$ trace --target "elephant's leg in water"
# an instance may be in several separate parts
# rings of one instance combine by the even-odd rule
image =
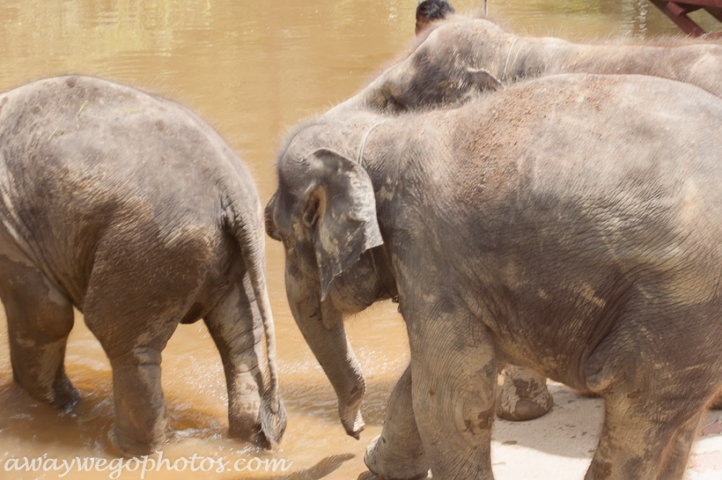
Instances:
[[[0,295],[6,312],[11,359],[14,380],[25,388],[33,398],[56,407],[64,407],[74,403],[79,399],[79,394],[68,379],[64,369],[64,361],[67,339],[74,322],[72,305],[68,299],[54,287],[41,271],[27,265],[16,263],[5,258],[0,261],[0,271],[4,272],[0,280]]]

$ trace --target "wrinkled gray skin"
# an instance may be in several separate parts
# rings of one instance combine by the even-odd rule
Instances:
[[[262,213],[254,183],[242,162],[209,125],[181,105],[130,88],[89,77],[59,77],[31,83],[0,96],[0,297],[6,310],[13,377],[33,398],[56,407],[68,407],[80,397],[63,370],[66,342],[73,323],[73,306],[79,309],[109,358],[112,367],[116,422],[113,436],[123,453],[146,454],[156,450],[166,438],[167,412],[161,386],[161,352],[179,323],[191,323],[203,318],[221,354],[228,384],[230,435],[271,447],[281,438],[287,420],[279,399],[272,316],[265,287]],[[264,355],[262,339],[265,328],[268,356]]]
[[[364,389],[363,378],[343,331],[342,316],[363,310],[376,301],[398,295],[410,342],[411,363],[392,393],[382,434],[370,445],[365,462],[373,472],[385,479],[423,477],[430,467],[435,479],[491,479],[490,438],[494,417],[497,368],[506,363],[522,366],[578,389],[601,395],[607,402],[604,429],[586,480],[680,480],[704,409],[722,384],[721,264],[722,212],[722,139],[709,135],[709,126],[722,116],[722,101],[694,86],[646,76],[562,75],[521,83],[460,108],[388,117],[369,112],[334,112],[298,129],[290,138],[278,162],[279,188],[266,208],[266,231],[285,245],[287,295],[296,321],[338,395],[341,420],[348,434],[356,436],[362,425],[358,406]],[[358,154],[365,139],[362,166]]]
[[[487,19],[454,16],[446,21],[434,22],[425,34],[415,42],[410,54],[377,77],[374,81],[352,98],[337,106],[335,110],[366,109],[387,113],[397,113],[460,104],[475,98],[487,91],[496,90],[521,80],[563,73],[636,74],[657,76],[696,85],[717,96],[722,97],[722,44],[714,43],[670,41],[665,46],[646,43],[615,43],[577,44],[553,37],[528,37],[515,35]]]
[[[434,22],[426,37],[420,39],[408,57],[388,69],[354,97],[336,107],[332,112],[365,109],[386,113],[397,113],[457,105],[475,99],[485,92],[496,90],[520,80],[560,73],[644,74],[677,80],[696,85],[722,98],[722,44],[673,41],[666,45],[609,43],[577,44],[555,38],[523,37],[509,32],[487,19],[452,16],[449,20]],[[504,372],[504,384],[499,393],[499,416],[509,420],[527,420],[539,417],[551,409],[553,402],[544,377],[528,370],[507,368]],[[722,392],[713,407],[722,409]]]

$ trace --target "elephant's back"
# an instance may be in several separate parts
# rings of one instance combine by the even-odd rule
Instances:
[[[223,190],[245,191],[252,197],[256,191],[247,169],[232,150],[208,124],[182,105],[132,88],[92,77],[58,77],[31,83],[0,96],[0,140],[1,168],[5,169],[4,182],[11,183],[9,191],[27,197],[34,186],[61,196],[76,197],[81,193],[91,196],[95,204],[102,198],[107,203],[123,202],[134,196],[159,207],[159,213],[170,208],[195,210],[201,205],[217,201]]]
[[[200,149],[200,157],[184,163],[191,169],[195,165],[203,166],[204,160],[214,159],[243,164],[210,125],[184,106],[170,100],[143,92],[131,87],[92,77],[68,76],[39,80],[0,95],[0,147],[29,151],[31,147],[62,148],[66,137],[75,147],[90,143],[98,150],[119,147],[129,158],[132,153],[144,153],[144,161],[151,161],[151,154],[158,151],[191,153],[191,149]],[[107,155],[104,161],[110,165],[118,155]]]
[[[465,284],[482,286],[467,297],[483,293],[493,300],[508,299],[512,315],[503,314],[521,319],[539,318],[544,328],[509,329],[508,336],[537,345],[545,337],[554,356],[569,345],[565,353],[573,360],[578,352],[570,350],[582,339],[595,339],[597,324],[612,327],[628,319],[625,312],[673,312],[689,324],[719,325],[719,319],[711,315],[722,303],[717,286],[722,282],[720,239],[722,235],[722,138],[714,133],[722,116],[722,100],[694,86],[668,80],[637,76],[565,75],[534,80],[491,95],[480,102],[450,112],[428,114],[425,121],[438,121],[441,114],[453,133],[446,148],[449,152],[445,175],[435,175],[435,204],[431,198],[419,210],[427,219],[432,209],[446,209],[436,217],[445,219],[444,232],[455,233],[424,238],[416,244],[433,246],[449,266],[439,266],[439,278],[460,274]],[[666,327],[652,318],[649,329]],[[565,379],[563,370],[545,372]]]
[[[697,277],[714,285],[720,280],[716,266],[722,261],[718,246],[722,231],[722,138],[713,134],[722,115],[722,100],[695,86],[647,76],[561,75],[527,82],[493,94],[480,102],[445,114],[455,126],[448,148],[453,152],[446,177],[455,179],[450,205],[471,205],[460,215],[450,216],[476,250],[507,252],[519,250],[539,251],[540,246],[556,245],[578,258],[589,254],[588,264],[623,265],[664,272],[672,265],[692,269]],[[614,249],[598,240],[614,238]],[[512,244],[506,235],[519,237]]]
[[[631,199],[635,195],[654,190],[676,193],[691,181],[709,195],[699,199],[702,204],[722,204],[722,194],[711,179],[722,180],[722,138],[713,134],[722,115],[722,100],[695,86],[670,80],[640,75],[604,75],[570,74],[547,77],[519,84],[489,96],[479,102],[451,112],[444,121],[453,123],[450,147],[455,153],[451,158],[464,160],[451,163],[449,175],[464,180],[457,191],[459,195],[478,195],[474,185],[484,184],[489,195],[492,187],[496,196],[505,191],[516,196],[520,192],[535,193],[560,198],[589,197]],[[490,179],[488,173],[493,170],[495,174]]]
[[[189,240],[207,253],[220,246],[226,205],[231,202],[250,202],[253,209],[260,209],[254,184],[241,160],[209,125],[182,105],[129,87],[94,78],[78,76],[53,78],[34,82],[0,96],[0,189],[3,193],[0,209],[5,227],[16,230],[10,234],[32,245],[33,261],[53,265],[59,283],[79,285],[73,289],[82,292],[96,250],[104,235],[110,234],[142,247],[144,242],[172,246]]]

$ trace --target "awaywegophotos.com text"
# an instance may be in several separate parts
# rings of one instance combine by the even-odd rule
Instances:
[[[0,472],[30,472],[55,473],[59,478],[63,478],[73,473],[80,472],[93,472],[106,475],[113,480],[119,479],[124,473],[135,472],[140,474],[139,478],[144,479],[152,473],[163,472],[221,473],[232,472],[285,472],[292,467],[293,462],[283,459],[264,459],[256,457],[248,458],[231,459],[224,457],[206,457],[195,454],[189,457],[182,457],[175,459],[165,459],[162,452],[157,452],[157,455],[132,458],[122,458],[110,459],[91,457],[75,457],[68,459],[51,458],[47,456],[29,457],[8,457],[0,460]]]

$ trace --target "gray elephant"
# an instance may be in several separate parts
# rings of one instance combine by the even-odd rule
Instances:
[[[494,417],[497,368],[510,362],[606,399],[604,429],[586,479],[680,480],[705,407],[722,385],[722,316],[720,225],[722,210],[722,139],[709,135],[709,127],[722,117],[722,100],[694,86],[648,76],[576,75],[552,76],[518,84],[457,109],[445,109],[393,117],[366,111],[334,112],[297,128],[283,148],[278,163],[278,189],[265,209],[268,235],[284,243],[287,295],[295,320],[338,395],[341,420],[348,434],[357,436],[363,424],[359,409],[364,381],[344,332],[342,319],[382,299],[398,297],[410,340],[411,364],[391,394],[382,435],[369,446],[365,463],[381,478],[416,478],[431,470],[435,479],[491,479],[490,440]]]
[[[507,31],[488,19],[451,16],[448,20],[434,22],[407,57],[388,69],[358,94],[334,108],[332,112],[365,109],[386,113],[399,113],[459,105],[474,99],[485,92],[496,90],[520,80],[560,73],[644,74],[677,80],[696,85],[722,98],[722,44],[669,40],[664,44],[642,43],[618,43],[577,44],[550,37],[541,38],[519,36]],[[504,384],[500,392],[499,415],[507,420],[529,420],[547,413],[553,405],[553,399],[546,386],[546,378],[531,371],[510,366],[504,372]],[[722,409],[722,393],[712,405]]]
[[[339,110],[365,108],[387,113],[396,113],[463,103],[488,90],[495,90],[520,80],[561,73],[638,74],[657,76],[696,85],[722,98],[722,44],[671,39],[659,44],[638,42],[630,43],[611,42],[592,44],[576,44],[558,38],[517,36],[487,19],[453,16],[446,20],[435,22],[413,44],[407,56],[385,71],[355,96],[338,106]]]
[[[99,79],[75,76],[36,81],[0,96],[0,296],[6,311],[13,377],[35,399],[59,408],[74,404],[80,397],[63,370],[66,341],[74,322],[73,305],[81,311],[91,332],[98,338],[112,365],[115,414],[114,439],[122,452],[145,455],[157,449],[167,436],[167,412],[161,386],[161,353],[176,327],[203,318],[221,354],[228,388],[230,435],[266,446],[276,445],[286,426],[285,410],[279,398],[272,315],[265,285],[262,213],[257,191],[246,167],[212,128],[188,109],[167,100]],[[265,332],[268,355],[264,355],[262,337]]]

